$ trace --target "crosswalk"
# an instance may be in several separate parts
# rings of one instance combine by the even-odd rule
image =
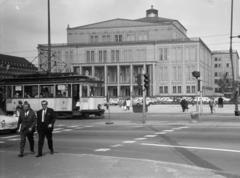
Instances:
[[[55,126],[55,127],[53,131],[53,134],[66,133],[68,132],[80,130],[93,127],[95,126],[87,125],[69,125],[67,126],[62,124],[58,124],[56,125]],[[11,142],[14,141],[19,141],[20,139],[20,138],[19,134],[14,134],[16,135],[4,136],[0,136],[0,144],[3,144],[9,141]],[[35,131],[35,136],[36,138],[37,134]]]

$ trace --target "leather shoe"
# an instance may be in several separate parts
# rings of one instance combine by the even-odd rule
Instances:
[[[42,156],[42,154],[39,154],[35,156],[37,157],[37,158]]]
[[[23,154],[19,154],[18,157],[23,157],[24,155]]]
[[[54,154],[54,151],[52,150],[51,149],[50,154]]]
[[[36,152],[33,150],[29,151],[33,154]]]

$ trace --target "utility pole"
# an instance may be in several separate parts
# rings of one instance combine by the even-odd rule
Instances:
[[[50,20],[50,0],[48,0],[48,69],[47,70],[50,74],[51,70],[51,35]]]
[[[232,44],[233,34],[232,36],[233,30],[233,2],[234,4],[233,0],[231,0],[231,15],[230,30],[230,46],[229,50],[230,54],[230,58],[232,70],[232,82],[233,92],[233,96],[235,107],[235,112],[234,110],[235,116],[238,116],[239,115],[238,106],[238,96],[236,92],[237,92],[236,88],[235,77],[234,68],[233,57]]]

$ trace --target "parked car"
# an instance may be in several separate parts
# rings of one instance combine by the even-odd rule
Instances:
[[[0,133],[14,132],[18,131],[17,130],[18,117],[15,115],[9,116],[4,114],[0,114]]]

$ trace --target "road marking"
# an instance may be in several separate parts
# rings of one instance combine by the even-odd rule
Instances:
[[[128,141],[123,141],[123,143],[129,144],[134,143],[137,141],[126,140]]]
[[[74,129],[65,129],[61,131],[67,131],[65,132],[71,131]]]
[[[164,130],[164,132],[173,132],[175,130],[170,129],[168,130]]]
[[[114,148],[124,146],[121,144],[117,144],[116,145],[112,145],[110,146]]]
[[[92,126],[83,126],[86,128],[90,128],[94,126]]]
[[[146,146],[150,146],[161,147],[176,148],[181,148],[190,149],[203,150],[216,151],[227,152],[240,153],[240,150],[226,149],[215,148],[205,147],[201,147],[185,146],[169,145],[156,144],[142,143],[141,144],[141,145]]]
[[[79,127],[79,125],[75,125],[71,126],[69,126],[67,127],[74,128]]]
[[[66,125],[60,124],[55,125],[58,127],[62,127]]]
[[[146,135],[143,137],[152,138],[158,136],[156,135]]]
[[[19,138],[11,138],[13,139],[8,139],[8,141],[17,141],[21,139]]]
[[[161,132],[157,132],[154,134],[160,135],[165,134],[167,133],[163,131]]]
[[[64,129],[62,128],[54,128],[54,131],[58,131]]]
[[[12,135],[14,136],[1,137],[0,138],[2,139],[6,139],[18,137],[20,135]]]
[[[6,143],[4,141],[0,141],[0,144]]]
[[[136,138],[133,140],[141,141],[142,140],[146,140],[148,138]]]
[[[173,130],[179,130],[188,128],[190,127],[184,126],[181,127],[173,128]]]
[[[53,131],[53,133],[60,133],[62,131]]]
[[[95,152],[103,152],[110,151],[112,149],[106,148],[99,148],[101,149],[96,149]]]

